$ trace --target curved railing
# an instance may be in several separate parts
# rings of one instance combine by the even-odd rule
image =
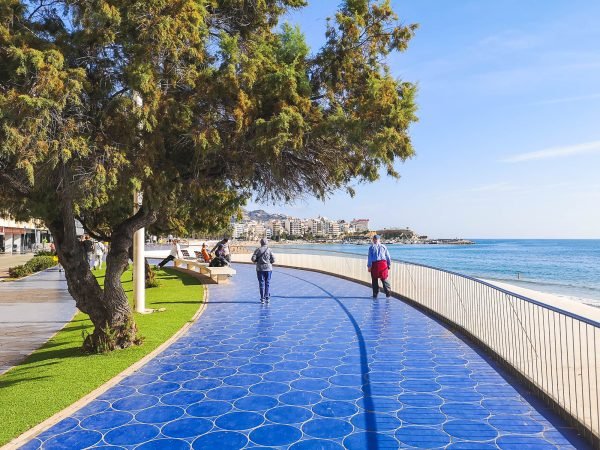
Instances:
[[[557,410],[576,423],[592,442],[600,438],[600,393],[598,389],[600,374],[600,322],[517,294],[478,279],[457,273],[424,265],[402,261],[393,261],[389,280],[395,293],[432,313],[463,331],[491,352],[519,375]],[[302,253],[300,248],[274,248],[277,265],[319,271],[370,284],[370,275],[366,269],[366,257],[362,255],[305,249],[311,254]],[[235,254],[234,262],[250,262],[250,254]]]

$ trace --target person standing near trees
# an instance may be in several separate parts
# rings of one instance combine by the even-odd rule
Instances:
[[[252,262],[256,263],[257,276],[259,284],[260,299],[261,303],[269,303],[270,299],[270,282],[273,268],[272,265],[275,261],[275,259],[270,248],[268,247],[266,239],[261,239],[260,244],[261,246],[255,250],[251,258]]]
[[[93,263],[94,245],[92,241],[88,235],[85,235],[83,241],[82,240],[82,245],[85,255],[86,261],[90,269],[93,270]]]
[[[382,279],[383,289],[387,298],[391,297],[391,288],[389,282],[387,281],[389,274],[389,270],[391,266],[391,260],[389,252],[385,245],[381,244],[379,235],[374,235],[372,241],[373,242],[369,249],[368,258],[368,270],[371,274],[373,294],[373,298],[377,298],[379,291],[379,279]]]

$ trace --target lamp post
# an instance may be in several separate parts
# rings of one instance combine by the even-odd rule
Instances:
[[[135,307],[135,311],[139,313],[146,313],[145,302],[145,266],[144,249],[145,241],[144,237],[145,233],[145,228],[141,228],[134,233],[133,242],[133,287]],[[134,192],[134,214],[137,213],[142,203],[142,193]]]

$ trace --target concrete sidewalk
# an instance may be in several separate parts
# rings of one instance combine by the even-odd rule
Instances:
[[[0,374],[4,372],[21,361],[28,355],[43,344],[54,334],[70,321],[76,310],[75,303],[68,292],[64,272],[59,272],[56,267],[20,280],[0,283]]]

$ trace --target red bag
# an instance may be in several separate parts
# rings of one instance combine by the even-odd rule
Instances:
[[[372,263],[371,270],[371,274],[372,278],[378,278],[384,280],[388,279],[389,271],[388,266],[386,260],[379,260],[381,261],[376,261]]]

